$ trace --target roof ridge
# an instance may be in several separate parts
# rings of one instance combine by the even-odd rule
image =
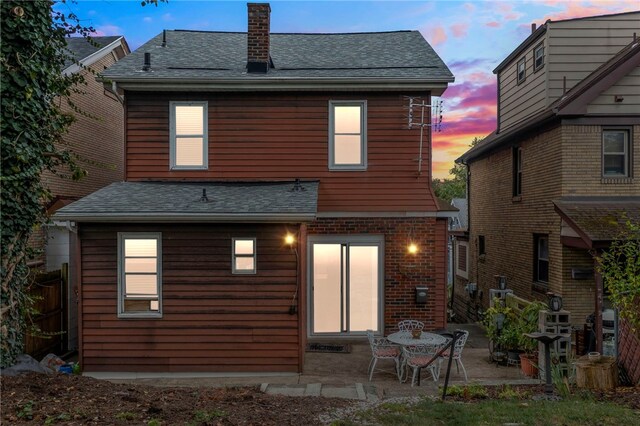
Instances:
[[[378,31],[349,32],[323,32],[315,33],[293,32],[271,32],[270,35],[340,35],[355,35],[378,34],[401,33],[406,33],[419,32],[419,30],[400,30]],[[175,29],[166,31],[180,32],[203,33],[214,33],[225,34],[247,34],[247,31],[218,31],[202,30],[180,29]]]

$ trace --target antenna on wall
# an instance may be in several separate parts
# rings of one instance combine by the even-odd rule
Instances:
[[[418,163],[418,174],[422,174],[423,149],[424,127],[431,127],[435,132],[440,132],[442,125],[443,103],[442,99],[432,99],[431,105],[422,97],[405,97],[408,101],[408,129],[420,128],[419,158],[417,159]],[[425,110],[428,116],[425,119]]]

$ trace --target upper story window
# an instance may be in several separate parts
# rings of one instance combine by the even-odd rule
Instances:
[[[535,250],[534,263],[534,280],[537,282],[548,283],[549,279],[549,256],[548,235],[535,234],[534,237]]]
[[[603,129],[602,134],[602,171],[603,177],[630,177],[631,164],[630,141],[630,129]]]
[[[171,169],[207,169],[208,165],[207,102],[170,102],[170,122],[171,134],[170,147]]]
[[[329,169],[334,170],[365,170],[367,165],[366,128],[367,106],[366,101],[330,101],[329,106]]]
[[[232,274],[256,274],[256,238],[233,238],[232,243],[232,250],[233,254],[232,265]]]
[[[513,147],[513,177],[512,175],[513,182],[513,188],[512,195],[515,197],[520,196],[522,192],[522,147]]]
[[[534,72],[539,70],[539,69],[543,68],[545,59],[545,50],[544,45],[545,44],[541,43],[534,48]]]
[[[526,78],[526,58],[524,57],[517,62],[517,83],[519,84],[523,82]]]
[[[162,317],[161,294],[161,267],[162,263],[161,250],[161,233],[118,233],[118,317]]]

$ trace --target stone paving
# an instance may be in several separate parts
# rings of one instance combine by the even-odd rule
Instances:
[[[339,341],[351,345],[351,353],[306,353],[304,374],[277,374],[258,376],[247,374],[239,374],[232,376],[209,374],[195,374],[186,376],[163,376],[158,374],[138,375],[122,375],[92,374],[92,376],[118,382],[131,382],[162,386],[260,386],[265,393],[301,396],[309,395],[344,398],[373,402],[383,399],[424,395],[435,395],[444,383],[446,368],[445,363],[438,382],[434,382],[427,371],[423,371],[421,386],[411,386],[410,381],[401,384],[396,377],[393,361],[379,361],[371,382],[369,382],[367,372],[371,354],[368,342],[361,340]],[[489,361],[488,342],[481,327],[474,324],[451,324],[448,329],[453,330],[458,328],[470,330],[470,336],[464,349],[462,358],[468,374],[469,382],[487,385],[506,384],[537,384],[541,381],[523,377],[519,367],[498,366]],[[454,362],[450,376],[450,384],[464,384],[464,377],[461,370],[457,371]]]

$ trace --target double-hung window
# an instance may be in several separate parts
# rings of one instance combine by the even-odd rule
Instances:
[[[208,169],[208,155],[207,102],[170,102],[170,122],[171,138],[170,145],[171,169]]]
[[[330,101],[329,106],[329,169],[334,170],[366,170],[367,162],[366,123],[367,111],[367,106],[366,101]]]
[[[602,162],[603,166],[602,171],[603,177],[630,177],[630,131],[627,129],[603,129],[602,134],[603,141],[602,150]]]
[[[162,238],[160,233],[118,233],[118,317],[162,317],[161,273],[162,258],[161,253],[161,244]]]
[[[540,69],[544,66],[545,52],[544,44],[540,42],[534,49],[534,72],[538,71]]]
[[[519,84],[525,81],[526,77],[526,58],[524,57],[517,62],[517,84]]]
[[[549,254],[548,235],[535,234],[534,237],[535,252],[534,271],[534,281],[541,283],[548,283],[549,279]]]
[[[232,274],[256,274],[256,238],[233,238],[232,243]]]
[[[522,147],[513,147],[513,160],[512,193],[513,197],[521,196],[522,192]]]

